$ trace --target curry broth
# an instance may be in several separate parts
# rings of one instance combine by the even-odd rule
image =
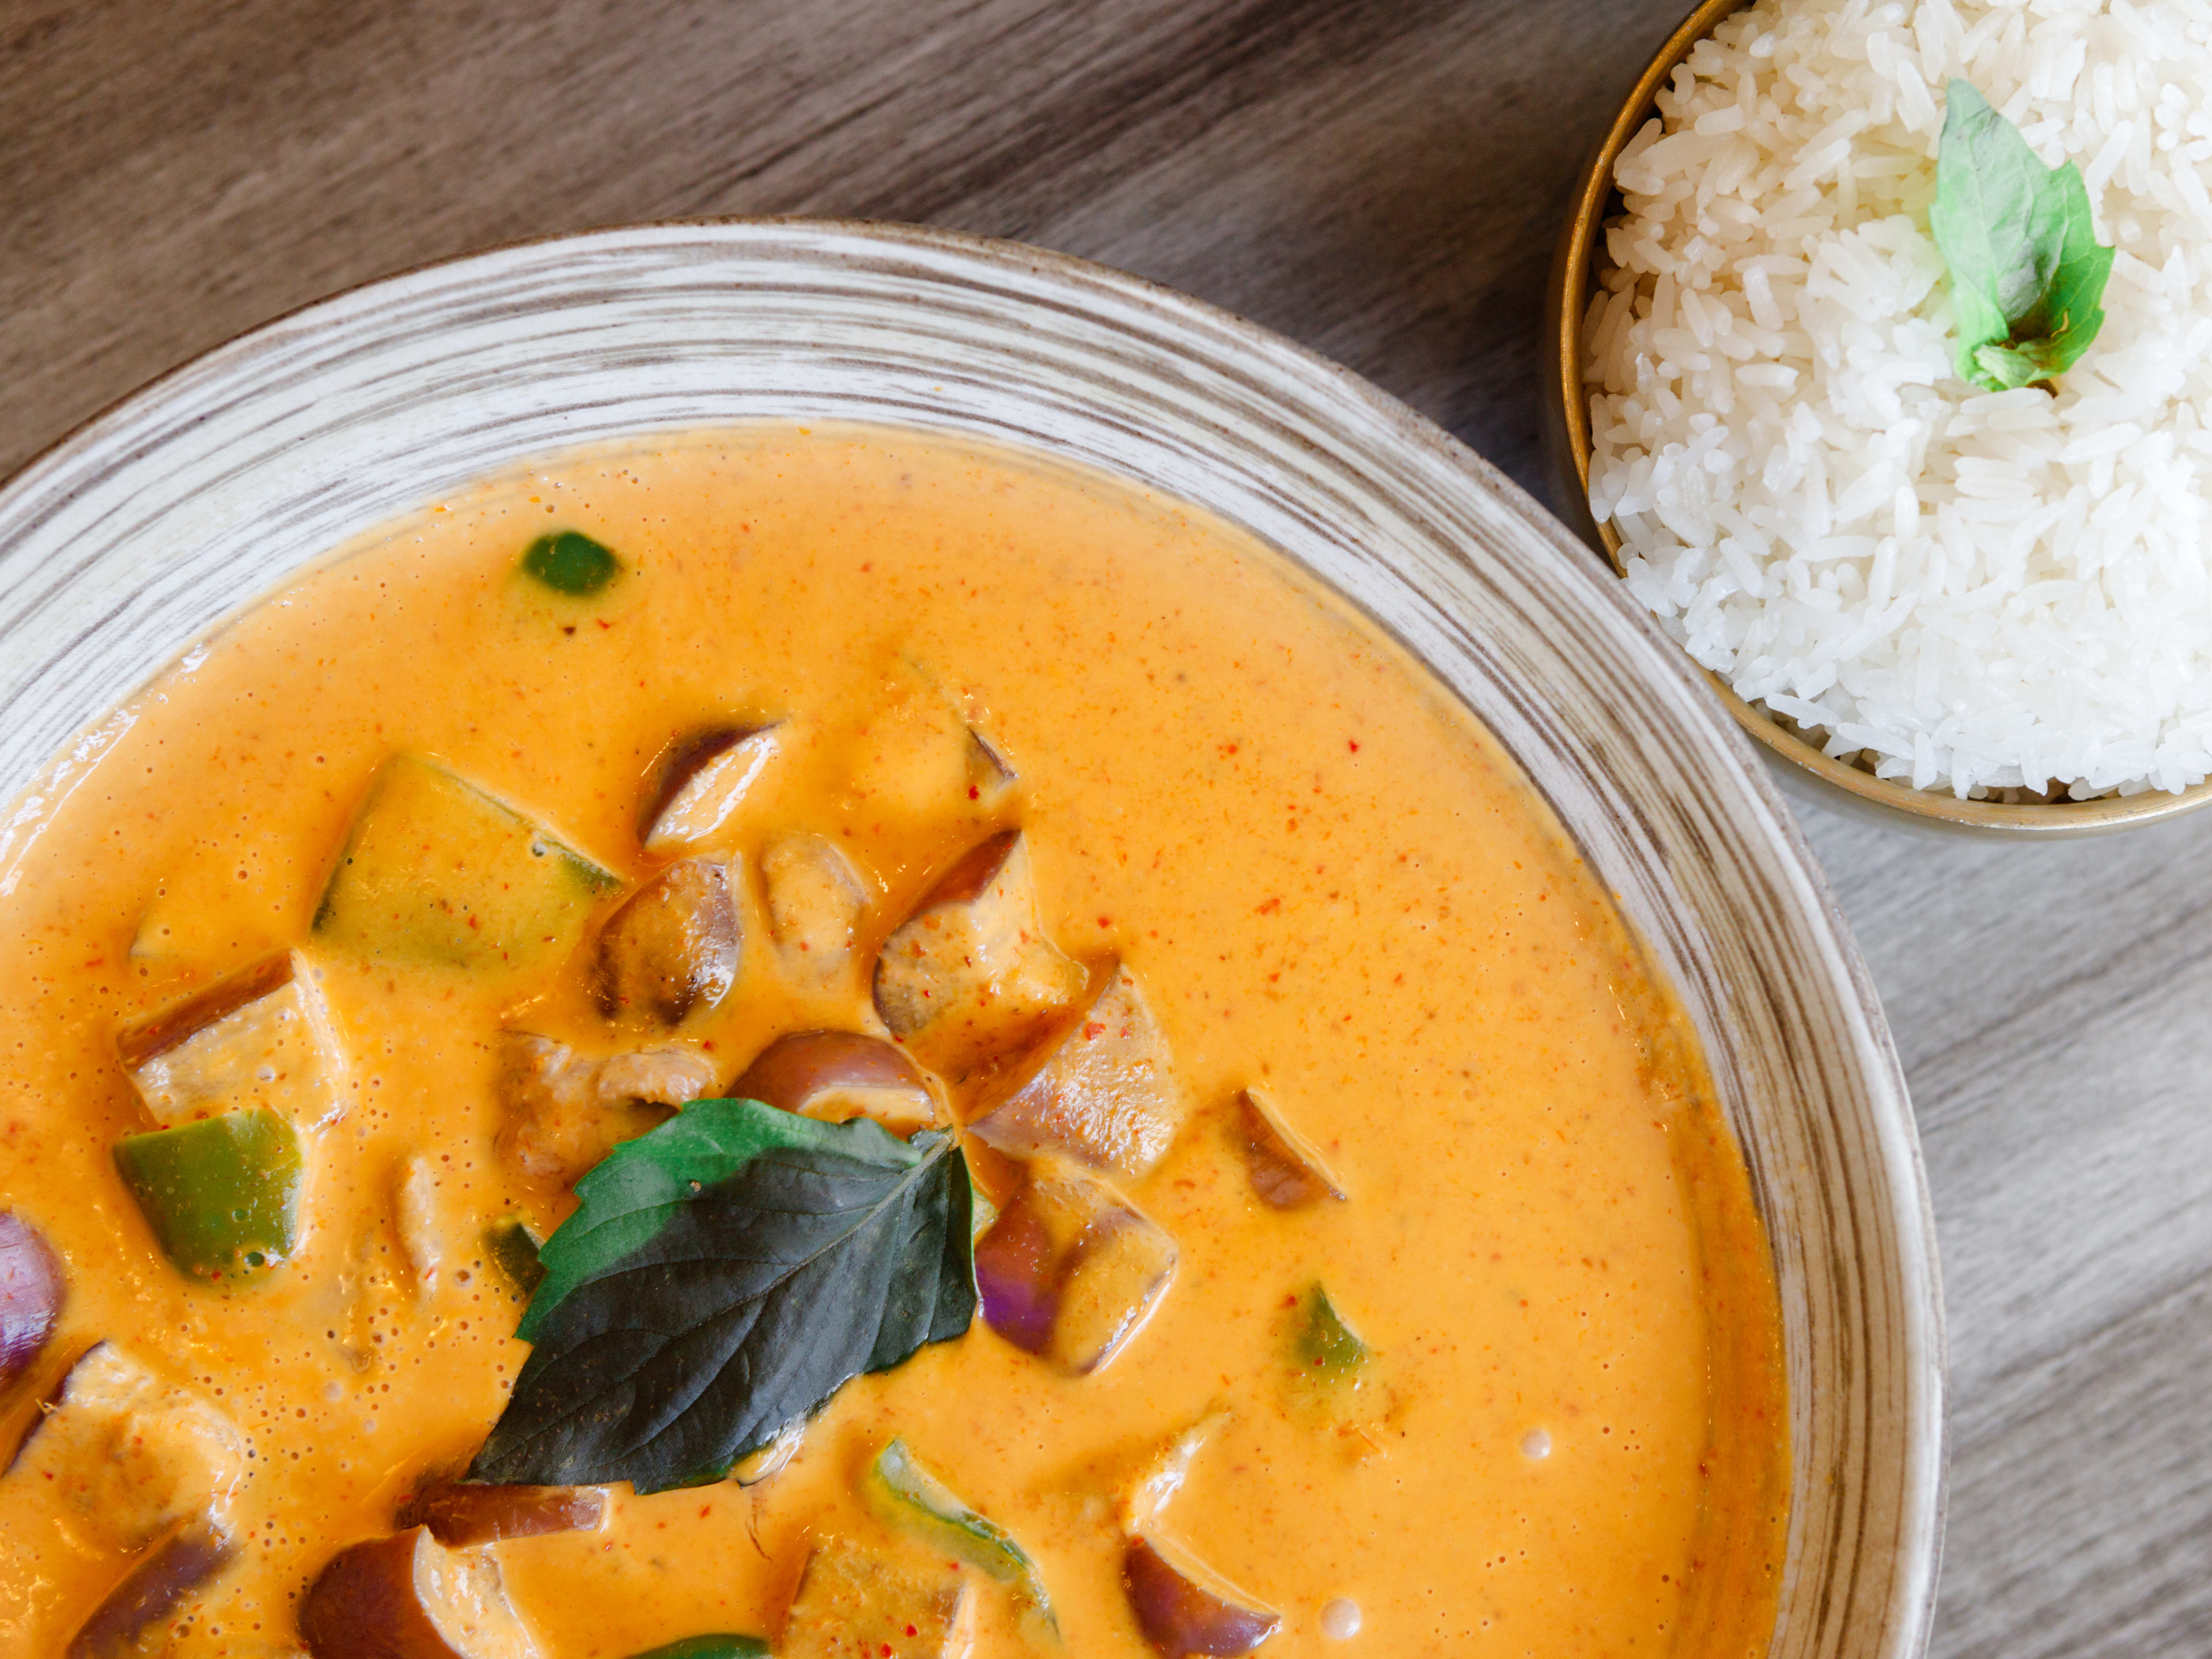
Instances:
[[[957,699],[1013,761],[1048,930],[1078,957],[1120,954],[1146,984],[1198,1115],[1133,1196],[1181,1245],[1174,1285],[1130,1347],[1095,1376],[1063,1379],[982,1327],[843,1390],[773,1480],[615,1498],[606,1528],[494,1546],[512,1597],[550,1659],[617,1659],[702,1630],[775,1631],[813,1537],[877,1534],[854,1482],[894,1432],[1037,1558],[1073,1654],[1145,1652],[1122,1595],[1115,1496],[1170,1436],[1221,1406],[1232,1413],[1174,1504],[1173,1531],[1285,1619],[1267,1653],[1762,1654],[1778,1598],[1787,1478],[1775,1289],[1740,1158],[1709,1102],[1692,1046],[1604,895],[1497,744],[1379,632],[1239,532],[1172,501],[1094,477],[891,431],[770,428],[599,451],[483,485],[331,560],[225,629],[142,694],[101,762],[5,873],[0,986],[11,1042],[0,1083],[0,1200],[46,1231],[71,1279],[62,1330],[0,1410],[0,1445],[13,1443],[69,1359],[108,1335],[217,1401],[250,1437],[249,1474],[234,1510],[246,1553],[167,1630],[179,1656],[292,1652],[297,1598],[338,1547],[384,1532],[426,1468],[464,1463],[496,1416],[527,1350],[510,1337],[521,1308],[468,1241],[510,1208],[548,1231],[574,1204],[495,1154],[495,1041],[503,1018],[582,1042],[599,1035],[569,969],[483,976],[314,957],[349,1058],[345,1115],[313,1142],[304,1246],[270,1281],[229,1295],[185,1281],[162,1256],[114,1170],[112,1143],[149,1124],[115,1058],[115,1029],[267,950],[305,941],[325,873],[374,769],[395,749],[425,752],[538,815],[629,882],[656,867],[637,848],[641,782],[671,736],[715,715],[787,716],[784,745],[721,842],[748,871],[771,832],[805,828],[836,838],[871,879],[863,960],[980,823],[965,804],[906,791],[876,765],[915,685]],[[0,1481],[0,1651],[52,1656],[122,1571],[51,1494]],[[738,982],[685,1036],[728,1081],[775,1034],[806,1025],[872,1029],[864,980],[805,991],[780,975],[749,875]],[[1218,1107],[1261,1083],[1342,1177],[1349,1201],[1282,1215],[1254,1202]],[[1287,1305],[1322,1280],[1377,1356],[1353,1403],[1316,1404],[1291,1382]],[[521,547],[550,528],[578,528],[621,552],[630,573],[592,617],[547,607],[514,573]],[[398,1170],[428,1158],[453,1260],[428,1289],[410,1279],[390,1218]],[[1018,1650],[1010,1604],[987,1594],[976,1652]],[[1319,1610],[1346,1596],[1364,1615],[1351,1642],[1325,1638]]]

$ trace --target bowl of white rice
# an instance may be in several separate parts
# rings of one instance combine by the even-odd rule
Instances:
[[[2161,818],[2212,799],[2212,0],[1705,0],[1653,60],[1583,176],[1554,272],[1556,449],[1567,505],[1658,623],[1690,653],[1790,779],[1930,825],[2016,835],[2077,835]],[[1949,90],[1963,81],[2013,126],[2044,167],[2077,170],[2100,245],[2112,249],[2094,338],[2061,373],[2004,390],[1962,377],[1962,309],[1930,222]]]

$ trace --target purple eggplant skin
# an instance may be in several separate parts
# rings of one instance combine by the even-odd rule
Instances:
[[[237,1554],[236,1545],[210,1522],[192,1522],[153,1547],[126,1578],[106,1598],[70,1643],[64,1659],[122,1659],[137,1653],[139,1638],[148,1628],[168,1619],[195,1589],[222,1571]]]
[[[1124,1559],[1124,1582],[1130,1605],[1149,1644],[1166,1659],[1190,1659],[1190,1656],[1205,1656],[1208,1659],[1233,1659],[1259,1648],[1279,1627],[1281,1616],[1271,1611],[1237,1605],[1215,1595],[1178,1572],[1147,1540],[1139,1537],[1131,1539]]]
[[[1030,1353],[1042,1354],[1048,1349],[1060,1309],[1060,1290],[1056,1276],[1057,1254],[1043,1225],[1032,1209],[1016,1200],[974,1246],[974,1265],[985,1323],[1013,1345]]]
[[[60,1262],[37,1229],[13,1212],[0,1209],[0,1390],[8,1387],[39,1358],[56,1327],[65,1297],[65,1283]]]

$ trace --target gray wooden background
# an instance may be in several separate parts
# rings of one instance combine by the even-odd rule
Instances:
[[[1538,345],[1542,280],[1571,175],[1627,86],[1688,0],[186,0],[0,1],[0,472],[148,378],[285,309],[402,268],[520,238],[672,216],[811,213],[929,222],[1066,249],[1192,291],[1334,356],[1445,425],[1540,494]],[[1983,849],[1807,815],[1807,825],[1872,963],[1911,1080],[1936,1200],[1949,1299],[1954,1396],[1951,1521],[1936,1651],[1942,1656],[2197,1656],[2212,1649],[2212,817],[2094,844]]]

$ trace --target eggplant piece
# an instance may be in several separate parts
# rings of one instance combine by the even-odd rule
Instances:
[[[773,1650],[764,1639],[749,1635],[716,1632],[684,1638],[634,1656],[632,1659],[770,1659]]]
[[[397,1523],[404,1528],[426,1525],[440,1543],[450,1547],[471,1547],[519,1538],[601,1528],[606,1514],[606,1492],[597,1486],[496,1486],[441,1480],[418,1492],[400,1510]]]
[[[1165,1659],[1188,1659],[1190,1655],[1226,1659],[1254,1651],[1280,1626],[1281,1615],[1264,1607],[1162,1537],[1141,1534],[1129,1540],[1124,1557],[1124,1584],[1132,1609],[1148,1643]]]
[[[949,811],[964,807],[973,817],[992,814],[1002,805],[1019,779],[1005,751],[968,717],[968,699],[949,690],[937,674],[910,660],[890,668],[882,681],[876,708],[859,732],[852,781],[854,794],[876,815],[942,820]]]
[[[270,902],[291,887],[294,842],[276,814],[264,814],[252,823],[239,823],[221,837],[196,838],[165,866],[137,918],[128,951],[131,963],[152,970],[141,978],[177,991],[205,983],[214,974],[266,957],[295,944],[293,929]]]
[[[260,926],[258,915],[242,926],[235,917],[212,915],[197,900],[214,884],[205,884],[198,894],[188,894],[183,877],[165,878],[139,916],[127,954],[131,962],[171,971],[196,968],[232,954],[244,943],[263,952],[276,942]]]
[[[975,1243],[974,1260],[985,1322],[1009,1341],[1073,1375],[1088,1375],[1109,1364],[1142,1326],[1170,1285],[1178,1255],[1171,1237],[1101,1182],[1076,1172],[1033,1169],[989,1230]]]
[[[1141,1178],[1165,1155],[1188,1114],[1188,1104],[1163,1033],[1132,974],[1118,961],[1104,975],[1090,1006],[1021,1071],[1013,1073],[969,1122],[969,1132],[984,1143],[1015,1157],[1055,1151],[1090,1165]]]
[[[787,1468],[803,1445],[808,1420],[802,1417],[787,1422],[765,1443],[738,1460],[726,1477],[743,1489],[764,1484]]]
[[[441,1178],[428,1159],[419,1156],[410,1158],[400,1167],[394,1186],[395,1217],[399,1243],[415,1277],[418,1294],[426,1299],[434,1290],[445,1260],[445,1237],[436,1194]]]
[[[265,957],[149,1018],[119,1030],[117,1041],[120,1061],[155,1121],[164,1127],[240,1110],[264,1109],[304,1127],[317,1127],[342,1115],[344,1060],[313,969],[295,951]]]
[[[1081,994],[1087,976],[1081,966],[1054,946],[1042,928],[1028,845],[1020,831],[1006,830],[975,846],[946,870],[885,945],[874,970],[874,1006],[890,1030],[931,1068],[958,1083],[984,1067],[1015,1060],[1056,1023]]]
[[[955,701],[927,672],[910,663],[890,667],[881,684],[876,706],[855,735],[849,782],[855,801],[872,820],[941,821],[949,813],[978,804],[979,774],[988,770],[972,744],[969,721]]]
[[[504,1110],[497,1142],[502,1153],[530,1177],[569,1184],[603,1159],[614,1145],[654,1127],[675,1108],[714,1092],[715,1072],[702,1058],[684,1049],[640,1050],[600,1059],[577,1056],[565,1043],[532,1034],[510,1031],[503,1036],[497,1093]]]
[[[969,799],[985,811],[994,810],[1002,804],[1018,781],[1018,773],[1001,751],[975,726],[966,727],[964,752]]]
[[[1041,1355],[1048,1352],[1060,1305],[1061,1264],[1069,1245],[1048,1223],[1051,1206],[1026,1201],[1030,1190],[1024,1186],[973,1244],[973,1259],[982,1316],[988,1326],[1024,1352]]]
[[[14,1211],[0,1210],[0,1392],[35,1364],[52,1334],[66,1297],[66,1283],[61,1263],[38,1229]]]
[[[138,1552],[188,1521],[217,1522],[244,1471],[246,1443],[228,1417],[194,1392],[167,1383],[142,1362],[112,1342],[101,1342],[87,1352],[64,1377],[50,1407],[25,1439],[7,1474],[9,1481],[46,1482],[62,1497],[94,1543],[121,1554]]]
[[[722,830],[779,749],[777,726],[772,723],[751,726],[724,725],[701,731],[675,744],[659,766],[641,820],[640,837],[646,852],[665,856],[705,842]]]
[[[960,1499],[943,1480],[915,1458],[902,1439],[893,1438],[872,1462],[862,1486],[864,1499],[878,1517],[935,1552],[958,1559],[1013,1590],[1024,1605],[1048,1624],[1054,1623],[1049,1603],[1035,1562],[1011,1534]]]
[[[222,1530],[204,1518],[189,1522],[154,1547],[100,1605],[64,1650],[64,1659],[124,1659],[138,1652],[140,1637],[149,1629],[168,1620],[197,1589],[211,1580],[237,1557],[238,1547]]]
[[[694,858],[675,863],[625,902],[600,931],[592,979],[592,997],[603,1015],[619,1023],[675,1028],[696,1012],[715,1007],[734,982],[740,958],[741,936],[726,864],[716,859]]]
[[[426,1527],[417,1527],[394,1535],[353,1545],[331,1561],[305,1595],[299,1614],[299,1630],[314,1659],[538,1659],[539,1648],[507,1599],[497,1565],[488,1553],[448,1551]]]
[[[1286,1211],[1305,1208],[1325,1199],[1343,1202],[1347,1195],[1310,1143],[1283,1121],[1269,1100],[1255,1090],[1246,1089],[1237,1096],[1237,1133],[1245,1160],[1249,1183],[1255,1195],[1272,1208]]]
[[[1125,1528],[1133,1534],[1146,1531],[1183,1486],[1198,1455],[1228,1424],[1231,1414],[1225,1409],[1216,1409],[1176,1436],[1133,1482],[1122,1502]]]
[[[325,887],[312,927],[318,941],[368,959],[489,971],[514,969],[565,953],[600,898],[620,884],[612,874],[567,846],[542,826],[453,773],[418,757],[400,753],[386,761],[375,777]]]
[[[760,867],[769,933],[786,975],[804,985],[827,986],[840,980],[851,969],[858,924],[869,900],[869,888],[846,854],[826,838],[809,833],[778,836],[761,853]]]
[[[824,1121],[841,1122],[866,1115],[895,1133],[904,1135],[945,1121],[944,1111],[921,1073],[897,1047],[881,1039],[858,1033],[818,1030],[786,1034],[761,1052],[732,1087],[732,1095]]]
[[[934,1557],[894,1560],[844,1540],[833,1540],[817,1547],[808,1559],[776,1650],[781,1659],[960,1659],[972,1642],[973,1613],[967,1578],[958,1565]]]
[[[698,1054],[678,1048],[649,1048],[617,1053],[597,1061],[592,1086],[595,1097],[603,1106],[629,1103],[674,1109],[714,1092],[714,1068]]]
[[[1064,1279],[1049,1356],[1066,1371],[1085,1376],[1103,1367],[1138,1333],[1169,1286],[1178,1258],[1176,1244],[1164,1230],[1133,1210],[1124,1210],[1095,1220],[1087,1231]]]
[[[300,1237],[299,1198],[303,1179],[303,1160],[298,1134],[292,1126],[264,1109],[238,1112],[123,1139],[113,1149],[114,1162],[167,1257],[185,1276],[228,1286],[245,1285],[280,1267],[296,1249]]]

